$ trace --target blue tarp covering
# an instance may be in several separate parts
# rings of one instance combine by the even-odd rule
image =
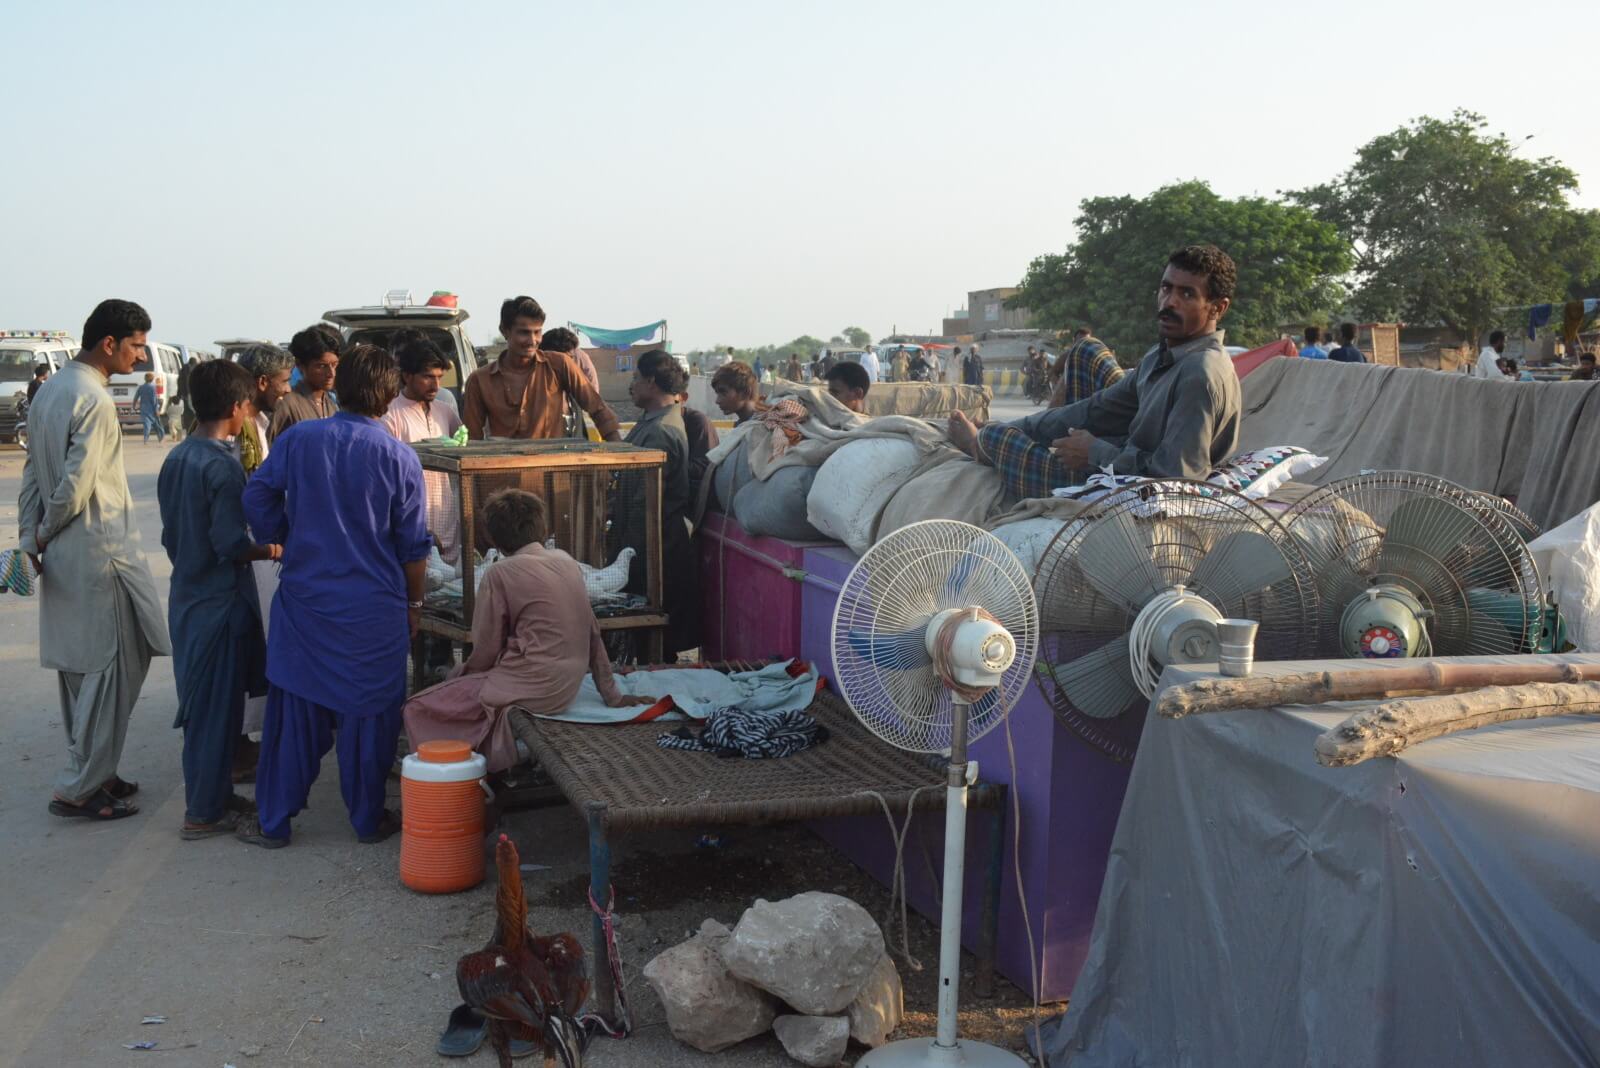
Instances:
[[[629,329],[607,329],[597,328],[574,322],[569,324],[571,328],[583,334],[596,346],[625,349],[635,343],[648,340],[665,327],[666,319],[643,326]]]

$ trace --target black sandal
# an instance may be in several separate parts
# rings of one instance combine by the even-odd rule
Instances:
[[[115,797],[102,788],[81,804],[74,804],[58,797],[51,798],[48,811],[57,816],[68,819],[84,819],[94,821],[110,821],[129,817],[139,812],[139,808]]]
[[[127,781],[115,775],[102,786],[105,792],[115,799],[124,800],[137,794],[139,790],[139,783]]]
[[[362,844],[377,844],[386,840],[402,829],[400,814],[390,809],[385,809],[377,830],[372,835],[358,836],[358,841]]]
[[[234,834],[241,842],[267,849],[279,849],[289,845],[289,839],[269,837],[263,833],[258,817],[248,816],[238,821]]]

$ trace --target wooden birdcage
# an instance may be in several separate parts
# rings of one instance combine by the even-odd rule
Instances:
[[[660,661],[667,616],[662,605],[661,491],[665,453],[620,443],[593,442],[575,439],[473,441],[461,446],[432,443],[415,444],[426,477],[447,479],[446,499],[453,503],[455,515],[430,516],[430,523],[456,523],[460,600],[429,593],[420,630],[457,642],[470,643],[478,573],[490,545],[483,519],[483,506],[493,494],[507,488],[523,489],[543,499],[554,544],[581,562],[600,570],[613,563],[624,546],[635,550],[626,591],[636,603],[598,607],[596,615],[602,632],[640,630],[642,660]]]

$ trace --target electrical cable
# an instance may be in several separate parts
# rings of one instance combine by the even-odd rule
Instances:
[[[951,656],[954,637],[962,625],[979,620],[999,623],[995,616],[979,606],[972,606],[951,615],[943,621],[936,636],[932,654],[933,668],[940,681],[957,698],[969,705],[973,704],[995,687],[989,685],[969,686],[958,681],[955,677]]]
[[[1150,653],[1155,633],[1164,619],[1186,601],[1190,596],[1180,584],[1159,592],[1145,605],[1136,618],[1129,632],[1128,641],[1130,668],[1134,683],[1146,698],[1152,695],[1159,681],[1160,669],[1152,667]]]

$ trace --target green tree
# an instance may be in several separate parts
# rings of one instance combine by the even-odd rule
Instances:
[[[1302,207],[1259,197],[1224,199],[1201,181],[1188,181],[1159,189],[1147,197],[1096,197],[1081,202],[1076,241],[1062,253],[1044,255],[1032,262],[1011,305],[1032,309],[1035,324],[1048,329],[1069,329],[1086,324],[1117,351],[1124,364],[1132,364],[1155,340],[1155,295],[1161,271],[1172,250],[1191,243],[1214,243],[1228,253],[1238,266],[1238,282],[1234,303],[1222,322],[1231,344],[1262,344],[1278,336],[1280,324],[1317,318],[1339,305],[1345,292],[1337,279],[1350,268],[1350,249],[1334,227]]]
[[[1506,311],[1516,306],[1557,300],[1589,277],[1600,275],[1600,229],[1591,213],[1571,209],[1567,196],[1578,187],[1575,172],[1551,158],[1523,159],[1516,154],[1523,145],[1487,131],[1483,117],[1460,109],[1449,119],[1425,117],[1373,139],[1358,151],[1354,164],[1333,182],[1289,194],[1291,198],[1341,230],[1355,244],[1353,307],[1365,317],[1445,325],[1465,343],[1476,343],[1492,326],[1517,318]]]
[[[850,346],[854,348],[863,349],[872,342],[871,335],[865,330],[859,327],[851,326],[842,331],[842,335]]]

